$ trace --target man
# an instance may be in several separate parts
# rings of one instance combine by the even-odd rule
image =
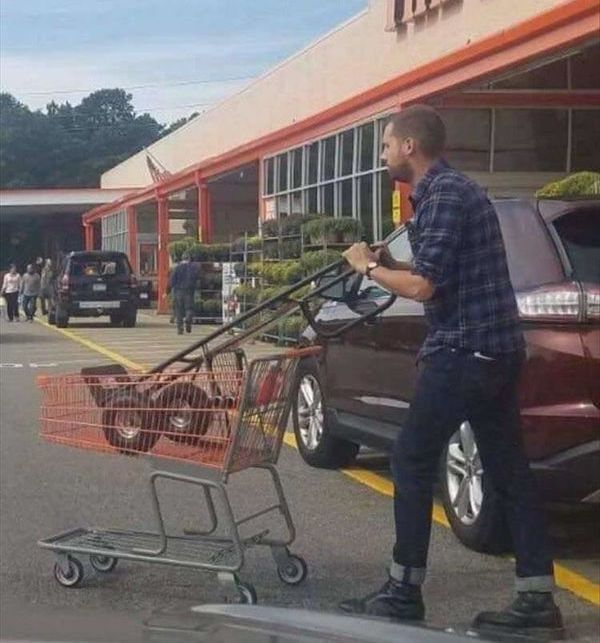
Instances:
[[[344,255],[352,267],[398,295],[424,303],[429,332],[419,354],[419,374],[406,425],[399,434],[391,458],[395,489],[396,540],[388,581],[377,591],[363,598],[345,601],[340,607],[346,611],[410,620],[423,620],[425,611],[421,590],[425,575],[430,536],[433,486],[441,451],[451,435],[465,419],[473,426],[484,470],[502,500],[512,536],[516,558],[516,600],[504,611],[480,613],[473,622],[477,629],[546,629],[552,632],[562,630],[561,614],[553,599],[553,569],[544,522],[523,447],[517,394],[519,373],[524,357],[524,343],[496,211],[479,185],[450,167],[442,158],[445,142],[445,126],[436,111],[426,106],[410,106],[392,117],[384,132],[382,156],[392,179],[411,184],[414,213],[410,236],[413,253],[411,270],[395,262],[384,247],[372,252],[365,243],[353,245]]]
[[[35,315],[37,298],[40,296],[40,287],[41,279],[33,264],[28,264],[26,273],[23,275],[21,285],[21,292],[23,300],[23,309],[25,313],[27,321],[32,322]]]
[[[12,322],[14,318],[18,323],[19,319],[19,308],[18,299],[21,287],[22,276],[18,273],[16,264],[10,264],[8,273],[4,274],[2,285],[1,293],[6,302],[8,322]]]
[[[184,320],[185,317],[185,328],[187,333],[191,333],[191,328],[194,310],[194,296],[197,286],[199,274],[197,266],[190,261],[190,253],[186,252],[182,256],[182,261],[176,265],[171,274],[168,287],[168,292],[173,292],[173,305],[178,334],[183,334]]]
[[[41,273],[41,285],[40,300],[42,315],[48,315],[49,311],[52,306],[52,286],[54,278],[54,269],[51,258],[47,258]]]

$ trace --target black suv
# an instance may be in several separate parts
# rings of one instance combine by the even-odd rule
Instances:
[[[508,263],[521,314],[528,353],[520,388],[520,404],[525,446],[545,499],[558,502],[600,502],[600,453],[598,433],[600,421],[600,201],[528,201],[515,199],[495,201],[507,253]],[[303,459],[312,466],[333,468],[350,464],[361,445],[388,450],[407,417],[417,375],[416,356],[427,332],[422,304],[398,297],[385,311],[332,340],[318,339],[310,327],[304,334],[304,343],[322,343],[321,358],[302,362],[294,396],[293,419],[298,446]],[[496,496],[483,471],[472,429],[466,417],[449,441],[440,464],[441,495],[448,520],[461,541],[476,550],[494,552],[508,546],[502,512]],[[334,296],[321,307],[316,319],[325,332],[331,332],[383,305],[391,295],[365,277],[357,284]],[[388,238],[390,253],[399,261],[410,262],[412,256],[406,227]]]
[[[138,285],[126,254],[112,251],[80,251],[72,252],[65,256],[54,285],[53,303],[48,316],[49,323],[53,323],[62,328],[67,327],[70,317],[97,317],[108,314],[112,325],[122,324],[126,327],[135,327],[138,305]]]

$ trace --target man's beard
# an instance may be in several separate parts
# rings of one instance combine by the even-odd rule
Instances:
[[[404,161],[393,167],[388,165],[388,171],[391,179],[395,181],[406,183],[411,183],[414,176],[414,171],[410,163]]]

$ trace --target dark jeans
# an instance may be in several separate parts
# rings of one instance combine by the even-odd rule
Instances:
[[[36,312],[37,304],[37,295],[23,295],[23,309],[25,314],[28,319],[33,319]]]
[[[18,292],[14,292],[12,293],[6,293],[3,295],[5,299],[6,303],[7,313],[8,318],[11,322],[14,318],[18,319],[19,317],[18,296]]]
[[[194,308],[194,292],[176,289],[173,292],[173,302],[174,314],[178,330],[183,330],[184,318],[186,327],[190,328],[192,323]]]
[[[463,421],[468,420],[474,432],[483,467],[502,503],[512,538],[516,559],[517,589],[521,591],[551,591],[553,566],[548,543],[544,518],[523,446],[518,399],[518,383],[523,357],[519,354],[507,355],[490,362],[467,352],[445,348],[424,358],[421,363],[415,392],[406,426],[399,434],[392,454],[392,468],[395,484],[395,512],[396,534],[392,571],[409,582],[420,583],[424,578],[430,537],[433,490],[442,449]]]

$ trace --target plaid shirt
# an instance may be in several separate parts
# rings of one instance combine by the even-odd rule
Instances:
[[[421,358],[445,346],[467,350],[493,356],[522,350],[524,345],[516,301],[509,274],[503,240],[496,212],[482,188],[442,160],[432,166],[416,187],[411,197],[415,215],[409,227],[409,236],[413,253],[413,272],[426,278],[436,287],[433,297],[424,304],[429,333],[420,351]]]

